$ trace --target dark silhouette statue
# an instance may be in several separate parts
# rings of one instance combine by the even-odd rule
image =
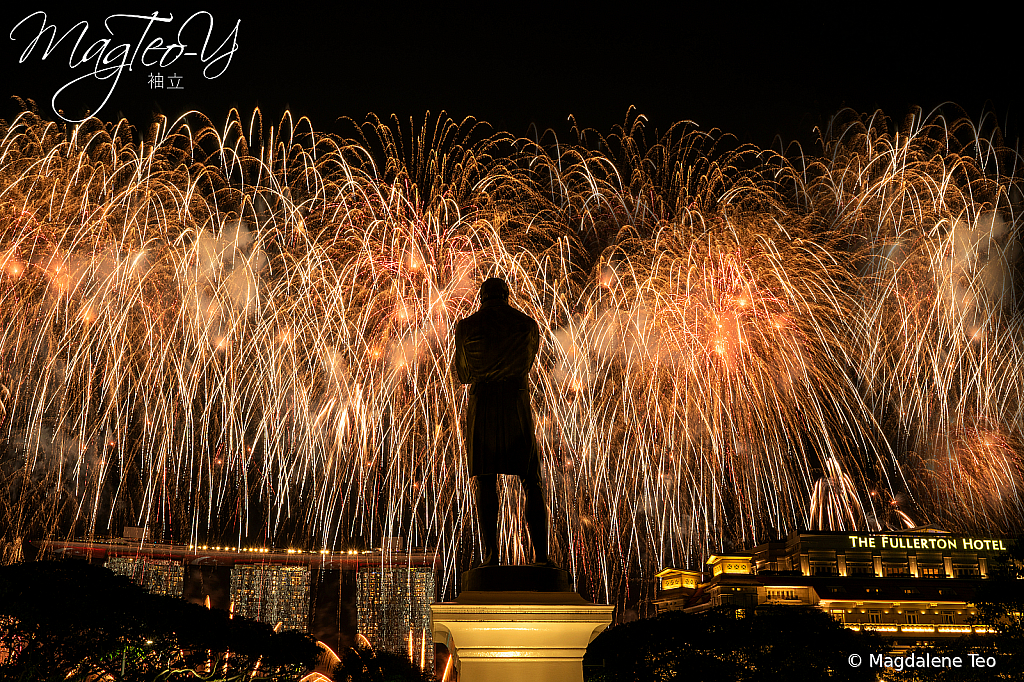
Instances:
[[[541,484],[540,460],[530,402],[528,377],[539,348],[539,327],[532,318],[509,305],[509,288],[503,279],[489,278],[480,287],[480,310],[456,324],[454,369],[461,384],[472,384],[467,409],[465,434],[469,475],[476,478],[476,499],[486,566],[497,565],[498,511],[497,474],[519,475],[526,493],[526,520],[537,564],[554,565],[549,561],[547,514]]]

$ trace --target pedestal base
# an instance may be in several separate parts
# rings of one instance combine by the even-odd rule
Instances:
[[[591,604],[572,591],[526,591],[466,590],[453,602],[431,605],[434,641],[446,645],[454,658],[461,682],[515,681],[532,682],[582,682],[582,659],[589,643],[611,623],[614,606]]]

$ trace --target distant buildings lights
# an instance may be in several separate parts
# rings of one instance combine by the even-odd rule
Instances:
[[[274,625],[281,622],[283,629],[307,630],[309,600],[310,568],[306,566],[297,566],[274,564],[236,564],[231,573],[231,601],[239,615]]]
[[[370,549],[318,549],[251,547],[200,544],[176,545],[149,542],[146,528],[126,528],[124,538],[116,541],[46,541],[40,544],[75,556],[92,557],[99,551],[107,557],[106,566],[116,573],[124,575],[153,593],[182,597],[187,564],[231,566],[229,612],[288,629],[308,630],[311,606],[311,576],[315,570],[337,570],[357,573],[358,641],[368,642],[375,650],[386,650],[405,656],[424,671],[434,666],[434,651],[429,608],[437,590],[431,552],[397,553],[403,557]],[[203,600],[207,608],[213,607],[208,593]],[[202,557],[201,552],[215,552]]]
[[[282,552],[288,554],[300,555],[305,554],[314,555],[319,554],[323,556],[331,555],[335,554],[334,550],[324,548],[317,550],[306,550],[299,548],[290,548],[278,550],[265,547],[256,547],[252,546],[246,547],[238,546],[234,547],[224,546],[215,546],[192,544],[187,545],[188,551],[219,551],[243,553],[263,553]],[[358,549],[340,550],[338,553],[344,555],[353,555],[375,553],[372,551],[366,551],[360,552]]]
[[[409,660],[425,669],[432,669],[434,648],[428,645],[427,638],[432,643],[430,624],[430,604],[435,598],[435,582],[433,569],[429,567],[417,567],[372,565],[358,568],[356,597],[358,616],[358,633],[376,649],[407,656]]]
[[[235,547],[223,546],[193,545],[189,544],[187,548],[191,551],[215,551],[238,552],[261,553],[271,552],[272,550],[266,547]],[[287,554],[303,554],[304,550],[288,549]],[[329,554],[330,550],[320,550],[320,554]]]
[[[110,558],[103,564],[115,574],[125,576],[151,593],[166,596],[181,597],[183,593],[184,579],[184,567],[180,562],[146,557],[120,556]]]

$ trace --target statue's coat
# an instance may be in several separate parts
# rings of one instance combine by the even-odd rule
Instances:
[[[469,475],[513,474],[525,477],[536,476],[539,471],[538,453],[528,387],[528,377],[539,348],[539,327],[532,318],[509,305],[504,298],[484,300],[478,312],[462,320],[456,325],[454,369],[461,384],[472,384],[467,408],[465,434]]]

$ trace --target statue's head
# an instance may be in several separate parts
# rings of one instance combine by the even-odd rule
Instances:
[[[501,278],[492,277],[484,281],[480,288],[480,301],[483,302],[491,300],[508,300],[510,293],[507,283]]]

